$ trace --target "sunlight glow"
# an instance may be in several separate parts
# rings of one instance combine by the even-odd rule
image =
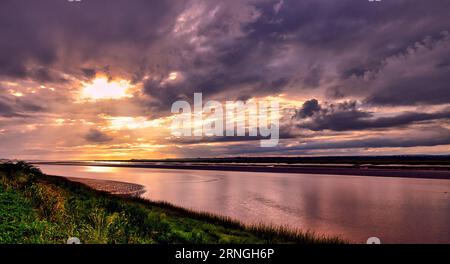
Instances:
[[[104,173],[113,173],[118,171],[118,169],[114,167],[110,167],[96,166],[86,166],[83,170],[86,172]]]
[[[9,93],[14,96],[18,97],[22,97],[24,94],[18,91],[10,90],[9,89]]]
[[[171,72],[173,73],[170,73],[168,79],[174,81],[172,80],[176,80],[178,76],[179,75],[175,72]]]
[[[100,77],[95,79],[90,83],[85,84],[81,92],[81,99],[88,100],[92,100],[117,99],[128,97],[133,97],[129,92],[130,85],[129,81],[123,80],[114,81],[110,81],[105,77]]]
[[[103,118],[107,119],[109,122],[108,128],[115,130],[128,129],[137,129],[153,127],[153,128],[160,127],[162,124],[163,120],[161,119],[148,120],[144,117],[116,117],[104,116]]]

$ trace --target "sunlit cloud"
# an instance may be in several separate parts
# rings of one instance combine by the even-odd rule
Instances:
[[[107,120],[108,125],[107,125],[109,129],[115,130],[128,129],[154,128],[161,127],[164,121],[165,120],[161,119],[148,120],[144,117],[118,117],[106,116],[102,116],[103,119]]]
[[[99,77],[88,83],[84,83],[81,91],[80,98],[82,100],[90,101],[93,100],[93,101],[109,99],[118,99],[128,97],[132,97],[129,90],[131,85],[129,81],[123,80],[109,80],[105,77]]]
[[[21,97],[25,95],[21,92],[13,90],[9,90],[9,93],[14,96],[19,97]]]

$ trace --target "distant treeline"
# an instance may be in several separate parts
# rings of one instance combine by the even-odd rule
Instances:
[[[218,158],[194,158],[172,159],[136,159],[130,160],[136,162],[194,162],[217,163],[279,163],[292,164],[296,163],[313,164],[366,164],[381,165],[394,164],[417,165],[450,165],[450,155],[428,155],[406,156],[402,156],[340,156],[304,157],[240,157]]]

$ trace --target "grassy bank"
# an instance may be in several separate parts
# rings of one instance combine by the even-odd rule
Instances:
[[[343,243],[340,239],[323,237],[279,227],[257,226],[245,226],[240,223],[224,217],[190,211],[164,203],[158,203],[136,198],[114,196],[103,192],[96,191],[84,185],[72,182],[60,177],[52,177],[44,175],[37,169],[25,162],[0,164],[0,243],[64,243],[68,237],[78,237],[84,243]]]

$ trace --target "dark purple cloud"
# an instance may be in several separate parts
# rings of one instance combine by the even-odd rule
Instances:
[[[109,142],[113,140],[113,138],[102,132],[96,129],[90,129],[88,133],[85,135],[85,139],[90,142],[95,143],[105,143]]]
[[[448,37],[443,40],[440,34],[450,29],[448,17],[449,1],[437,0],[432,2],[396,0],[375,4],[356,0],[324,1],[306,0],[302,1],[286,0],[279,3],[270,1],[121,1],[85,1],[76,4],[63,1],[39,1],[7,0],[0,3],[0,75],[17,78],[30,78],[42,83],[65,81],[60,72],[68,72],[92,77],[96,70],[92,66],[126,74],[137,81],[148,75],[153,77],[145,83],[144,92],[152,98],[148,103],[160,110],[177,99],[192,95],[193,91],[202,92],[207,96],[219,96],[229,90],[228,97],[245,98],[254,93],[271,94],[284,90],[292,91],[310,88],[328,87],[330,95],[347,96],[357,94],[367,97],[367,101],[374,104],[432,104],[449,102],[447,57],[430,58],[436,67],[433,71],[418,70],[417,75],[404,78],[386,78],[382,75],[374,77],[385,82],[348,81],[349,78],[368,78],[368,73],[379,72],[386,68],[386,59],[403,54],[408,57],[408,49],[429,36],[446,42],[437,48],[448,54]],[[172,70],[184,73],[184,80],[172,85],[160,84]],[[179,18],[183,15],[186,30],[180,25]],[[404,66],[412,64],[406,61]]]
[[[50,76],[51,69],[65,70],[73,73],[85,64],[93,60],[100,60],[107,65],[120,68],[120,63],[129,66],[127,62],[137,64],[139,59],[136,53],[163,37],[174,23],[174,8],[183,8],[183,5],[175,6],[172,1],[147,1],[137,0],[133,2],[118,0],[112,2],[103,0],[91,1],[84,1],[80,3],[71,3],[67,1],[58,1],[46,0],[35,2],[21,0],[15,1],[8,0],[0,2],[0,33],[2,37],[0,41],[0,75],[19,78],[30,78],[42,82],[54,81],[60,79]],[[128,58],[120,62],[116,60],[121,57]],[[114,54],[117,59],[111,58]],[[136,70],[130,67],[130,71]]]
[[[450,119],[450,109],[430,113],[420,112],[405,112],[397,114],[393,116],[385,117],[376,117],[373,112],[369,112],[358,108],[356,101],[345,102],[337,104],[332,104],[320,105],[316,99],[312,99],[303,103],[303,107],[297,111],[295,118],[300,120],[299,128],[303,128],[315,131],[328,130],[339,131],[364,130],[401,127],[414,124],[420,122],[427,122],[439,120],[446,122]]]

